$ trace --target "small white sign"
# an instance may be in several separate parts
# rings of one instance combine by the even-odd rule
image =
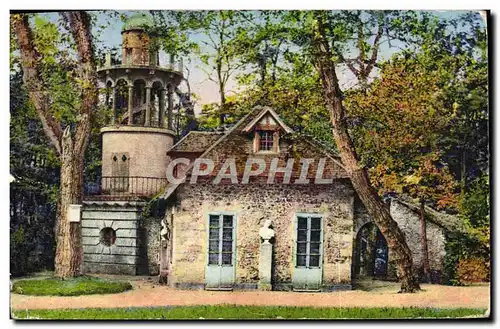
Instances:
[[[80,222],[81,216],[81,205],[77,204],[70,204],[68,208],[68,214],[67,214],[69,223],[70,222]]]

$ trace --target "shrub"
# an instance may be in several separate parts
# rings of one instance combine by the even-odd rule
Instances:
[[[489,195],[490,191],[488,181],[489,177],[484,175],[472,183],[468,192],[463,195],[460,204],[460,217],[463,221],[468,231],[460,233],[448,233],[445,249],[446,253],[444,264],[447,282],[454,285],[463,285],[472,282],[489,280],[490,240],[490,216]]]
[[[456,275],[456,279],[459,283],[464,284],[469,284],[475,282],[483,282],[489,280],[489,260],[485,260],[484,258],[466,258],[460,260],[458,264]]]

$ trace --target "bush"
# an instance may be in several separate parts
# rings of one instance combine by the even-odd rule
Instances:
[[[56,204],[47,194],[42,191],[30,189],[15,183],[11,183],[10,190],[11,213],[10,224],[10,272],[13,277],[24,276],[30,273],[53,270],[54,266],[55,247],[54,238],[54,226],[56,211]]]
[[[17,229],[11,225],[10,244],[10,274],[15,277],[24,276],[31,273],[53,270],[54,250],[54,241],[52,232],[47,228],[37,223],[33,223],[29,226],[19,225]]]
[[[485,281],[489,280],[489,249],[484,246],[485,245],[473,237],[465,234],[452,233],[447,235],[446,243],[445,247],[446,253],[444,260],[444,266],[446,283],[454,285],[465,285],[471,282],[478,282],[476,281],[471,281],[465,278],[481,277],[481,281]],[[478,270],[475,264],[481,265],[484,270]],[[482,274],[486,270],[486,277]]]
[[[467,228],[467,232],[459,233],[452,233],[448,234],[445,248],[446,252],[444,263],[445,271],[448,283],[455,285],[463,285],[471,282],[484,281],[489,280],[490,240],[490,209],[489,196],[490,192],[488,175],[484,175],[472,183],[468,192],[463,195],[460,204],[460,217]]]
[[[467,258],[459,261],[456,274],[456,279],[459,283],[464,284],[469,284],[475,282],[483,282],[489,280],[489,261],[482,258]]]
[[[16,281],[13,286],[12,291],[14,293],[26,295],[47,296],[74,296],[94,294],[110,294],[123,292],[132,289],[130,282],[109,280],[87,276],[82,276],[77,278],[67,279],[54,278],[42,279],[29,279]]]

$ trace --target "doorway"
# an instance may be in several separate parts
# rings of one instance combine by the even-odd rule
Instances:
[[[235,245],[236,217],[234,214],[220,213],[212,213],[209,215],[208,242],[208,251],[205,278],[206,289],[219,290],[232,290],[234,282],[235,272]]]
[[[317,291],[321,289],[323,264],[323,223],[322,216],[317,214],[297,214],[295,221],[295,240],[294,263],[294,269],[292,281],[294,291]]]
[[[379,278],[383,278],[387,277],[388,269],[388,258],[389,250],[386,240],[378,228],[372,223],[367,223],[359,230],[356,239],[356,254],[354,268],[354,274],[355,278],[364,278],[368,277]]]

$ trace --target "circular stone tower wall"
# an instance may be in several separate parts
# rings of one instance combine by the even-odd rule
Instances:
[[[122,126],[113,126],[101,128],[102,138],[102,163],[103,189],[109,189],[114,190],[121,189],[122,192],[145,193],[155,192],[158,186],[166,182],[166,170],[169,160],[166,154],[167,150],[173,146],[174,135],[172,130],[154,127]]]

